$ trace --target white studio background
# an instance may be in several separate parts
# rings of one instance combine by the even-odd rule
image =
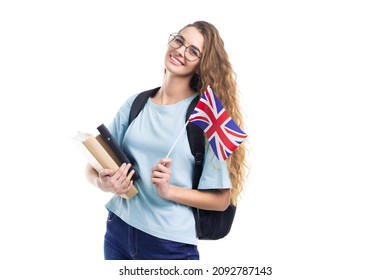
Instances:
[[[196,20],[208,20],[219,29],[236,72],[241,92],[250,149],[251,172],[237,211],[235,223],[229,236],[219,241],[200,241],[201,264],[217,265],[272,266],[275,273],[268,279],[389,279],[389,199],[390,138],[389,87],[390,67],[389,10],[383,1],[152,1],[80,1],[1,1],[0,6],[0,45],[1,184],[0,206],[1,210],[0,253],[8,280],[47,275],[59,279],[68,279],[70,275],[116,279],[118,266],[102,261],[106,211],[104,205],[111,195],[99,191],[87,183],[83,175],[84,159],[70,139],[79,130],[93,131],[101,123],[109,123],[119,107],[130,95],[161,84],[163,59],[169,34]]]

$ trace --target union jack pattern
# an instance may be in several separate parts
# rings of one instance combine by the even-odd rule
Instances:
[[[240,129],[227,112],[209,85],[208,87],[202,95],[197,105],[189,118],[189,122],[193,123],[200,127],[204,132],[216,156],[220,160],[226,160],[237,147],[244,141],[247,136],[247,134]]]

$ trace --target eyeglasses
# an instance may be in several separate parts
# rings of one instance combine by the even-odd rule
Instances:
[[[172,48],[177,49],[183,46],[185,47],[185,51],[184,54],[185,58],[189,61],[195,61],[200,58],[201,58],[201,53],[199,49],[195,46],[192,45],[188,46],[184,45],[185,40],[183,36],[179,34],[173,33],[175,34],[170,34],[169,39],[169,44]]]

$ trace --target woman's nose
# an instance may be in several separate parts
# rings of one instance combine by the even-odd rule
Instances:
[[[176,49],[176,52],[182,56],[183,58],[186,50],[186,46],[182,45],[180,47]]]

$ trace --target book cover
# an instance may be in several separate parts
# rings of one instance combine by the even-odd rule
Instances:
[[[108,147],[105,149],[112,152],[112,158],[116,161],[119,166],[124,163],[131,163],[129,159],[120,147],[120,146],[108,129],[104,124],[101,124],[97,129],[100,133],[99,141],[100,140],[102,140]],[[132,178],[135,182],[139,177],[138,172],[137,174],[136,170]],[[129,171],[133,170],[132,166]],[[103,143],[100,144],[104,145]]]
[[[84,155],[93,168],[98,172],[102,171],[104,169],[110,169],[114,171],[118,170],[122,163],[120,162],[119,158],[110,147],[103,139],[102,135],[95,136],[89,133],[80,132],[72,138],[76,143],[80,150]],[[120,195],[125,198],[129,199],[135,196],[138,192],[134,185],[127,194]]]

